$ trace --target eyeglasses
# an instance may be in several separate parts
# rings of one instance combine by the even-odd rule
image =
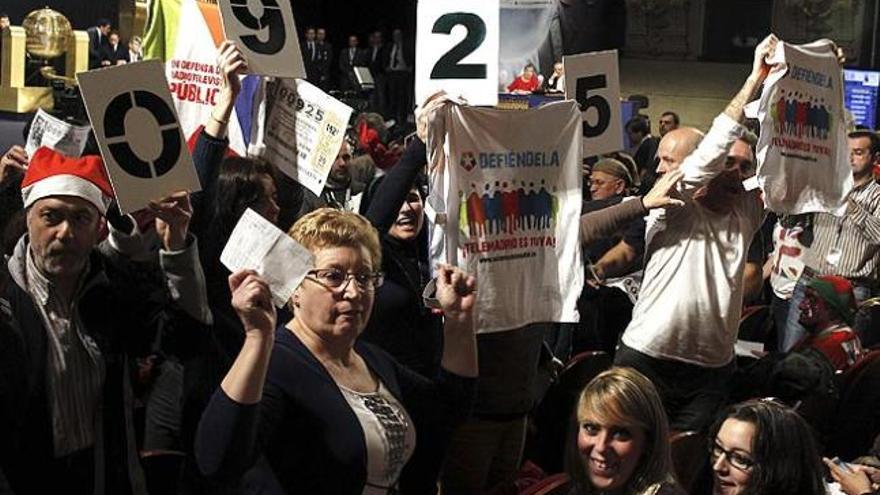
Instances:
[[[306,278],[313,281],[335,293],[341,293],[345,291],[351,281],[354,280],[357,287],[362,291],[371,292],[382,285],[384,281],[384,274],[380,272],[370,273],[349,273],[333,268],[327,269],[318,269],[309,271]]]
[[[709,449],[711,460],[714,464],[723,454],[730,465],[742,471],[746,471],[752,468],[755,464],[754,460],[743,454],[733,451],[725,449],[716,442],[714,442]]]
[[[595,179],[588,179],[587,181],[589,186],[594,185],[601,188],[609,184],[615,184],[621,181],[620,179],[609,180]]]

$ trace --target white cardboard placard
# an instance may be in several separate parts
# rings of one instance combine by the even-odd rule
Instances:
[[[157,59],[76,74],[90,120],[121,211],[126,214],[148,206],[149,201],[159,199],[181,190],[195,192],[201,189],[197,173],[179,122],[164,73],[164,65]]]
[[[500,27],[500,9],[499,0],[423,0],[418,3],[416,51],[416,103],[421,104],[427,97],[440,90],[445,90],[451,97],[462,97],[471,105],[496,106],[498,99],[497,83],[498,78]]]
[[[565,76],[565,98],[577,100],[584,120],[583,135],[584,156],[594,156],[623,149],[623,140],[621,115],[619,73],[617,49],[563,57]]]
[[[306,78],[306,73],[301,53],[291,4],[291,0],[219,0],[218,4],[221,14],[226,39],[235,41],[247,60],[250,73],[285,78]]]

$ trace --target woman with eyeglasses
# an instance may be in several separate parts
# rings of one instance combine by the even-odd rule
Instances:
[[[668,421],[659,396],[653,384],[643,375],[631,368],[616,367],[601,373],[588,383],[581,393],[576,408],[577,433],[569,440],[566,456],[566,468],[572,483],[571,494],[665,495],[685,493],[674,480],[668,436]]]
[[[826,486],[822,477],[823,467],[809,426],[793,409],[772,400],[753,400],[731,406],[721,416],[710,431],[710,460],[713,472],[713,495],[765,495],[825,495]]]
[[[312,252],[316,263],[289,301],[294,318],[276,329],[276,315],[267,283],[253,272],[241,271],[229,277],[233,305],[246,329],[245,344],[202,417],[196,441],[196,457],[202,471],[209,476],[233,480],[245,473],[244,482],[248,493],[371,494],[395,493],[397,482],[418,441],[417,431],[448,430],[467,416],[474,396],[477,367],[476,345],[473,331],[474,279],[455,268],[441,266],[438,270],[436,298],[444,313],[444,348],[440,373],[431,381],[400,365],[381,349],[357,339],[370,317],[376,288],[382,284],[380,244],[376,230],[359,214],[322,208],[303,217],[292,228],[289,235]]]

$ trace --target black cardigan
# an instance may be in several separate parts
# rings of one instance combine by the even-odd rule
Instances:
[[[200,423],[196,441],[196,456],[201,470],[209,476],[235,479],[244,473],[248,493],[299,493],[341,495],[362,493],[366,476],[366,449],[363,431],[358,420],[334,381],[323,366],[291,331],[282,326],[277,329],[262,400],[259,404],[245,405],[234,402],[220,389],[215,393]],[[400,365],[382,350],[368,343],[357,341],[355,349],[371,370],[408,411],[416,427],[417,434],[429,430],[448,432],[467,417],[474,398],[475,379],[461,377],[442,370],[434,380],[429,380]]]

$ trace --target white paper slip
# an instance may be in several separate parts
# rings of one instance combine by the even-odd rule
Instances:
[[[55,117],[41,109],[39,109],[32,122],[26,143],[25,149],[28,156],[33,156],[37,149],[44,146],[52,149],[68,157],[77,158],[81,156],[87,142],[91,127],[87,125],[81,126],[73,125]]]
[[[754,353],[762,354],[764,351],[764,343],[741,340],[737,340],[735,344],[735,352],[736,356],[755,358],[761,357]]]
[[[265,147],[263,158],[274,164],[284,173],[317,195],[321,194],[332,166],[340,150],[352,109],[304,80],[283,79],[278,81],[272,96],[272,105],[268,117],[263,143]]]
[[[314,267],[314,257],[307,249],[295,241],[263,217],[251,209],[247,209],[235,227],[220,257],[221,262],[232,272],[247,269],[255,271],[266,280],[271,290],[274,304],[278,307],[284,306],[307,274]]]

